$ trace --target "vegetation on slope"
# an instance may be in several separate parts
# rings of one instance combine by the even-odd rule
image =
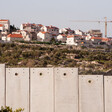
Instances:
[[[112,69],[112,52],[104,52],[103,50],[95,49],[78,49],[71,47],[70,47],[63,45],[50,45],[32,44],[18,44],[10,43],[12,44],[6,43],[8,44],[0,44],[0,63],[4,63],[8,66],[6,67],[49,67],[53,66],[58,67],[78,67],[79,69],[79,73],[82,74],[102,74],[111,69]]]

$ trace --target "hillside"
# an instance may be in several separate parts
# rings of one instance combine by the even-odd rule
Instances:
[[[112,52],[107,52],[103,49],[97,48],[96,49],[90,48],[77,48],[72,46],[60,45],[36,44],[32,44],[14,43],[10,43],[12,44],[6,43],[8,44],[0,44],[0,63],[5,63],[7,67],[54,67],[52,66],[59,67],[78,67],[79,69],[79,74],[104,74],[110,70],[112,69]]]

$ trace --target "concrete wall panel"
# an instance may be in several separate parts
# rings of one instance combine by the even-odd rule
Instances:
[[[53,100],[54,100],[53,96],[54,98],[53,93],[53,87],[54,89],[53,84],[53,68],[31,68],[30,70],[31,74],[31,78],[30,85],[31,89],[30,100],[31,111],[29,112],[54,112],[54,107]]]
[[[0,107],[3,106],[5,106],[5,64],[0,64]]]
[[[6,71],[6,105],[12,107],[13,109],[20,108],[24,108],[24,112],[29,112],[29,68],[7,68]]]
[[[79,110],[80,108],[79,112],[104,112],[103,96],[103,76],[101,75],[80,75],[79,78]]]
[[[105,92],[104,90],[105,94],[105,112],[112,112],[112,76],[104,76],[104,88]]]
[[[55,97],[54,101],[55,99],[55,112],[78,112],[78,69],[74,68],[56,68],[54,69],[55,79],[55,90],[54,90]]]

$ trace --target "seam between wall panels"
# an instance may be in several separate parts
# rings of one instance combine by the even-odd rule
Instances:
[[[80,112],[79,107],[79,102],[80,104],[79,99],[79,79],[78,68],[77,71],[77,88],[78,100],[77,98],[78,102],[77,100],[78,106],[78,112]]]
[[[105,80],[103,75],[103,105],[104,109],[103,107],[103,112],[105,112],[105,83],[104,79]]]
[[[32,68],[29,68],[29,75],[28,73],[29,77],[29,112],[30,112],[31,100],[31,70],[30,69]]]
[[[55,68],[53,66],[53,112],[55,112]]]
[[[5,89],[4,92],[4,96],[5,100],[4,98],[5,102],[4,104],[6,107],[6,65],[4,68],[4,76],[5,74],[4,78],[5,76],[4,83],[5,88],[3,89]]]

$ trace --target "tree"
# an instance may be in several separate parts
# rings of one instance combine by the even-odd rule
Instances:
[[[50,40],[50,43],[55,44],[56,44],[56,41],[54,37]]]
[[[10,33],[17,31],[17,27],[16,29],[15,25],[10,25]]]

